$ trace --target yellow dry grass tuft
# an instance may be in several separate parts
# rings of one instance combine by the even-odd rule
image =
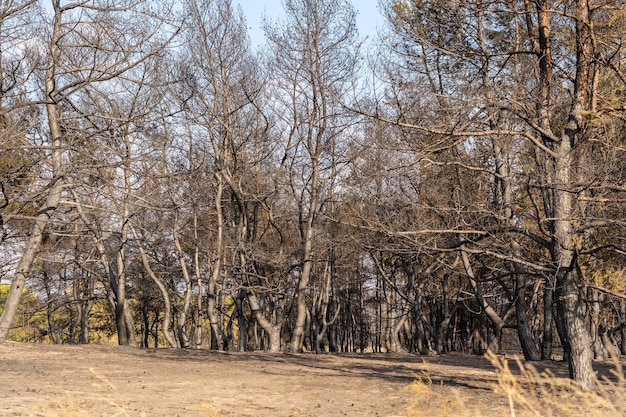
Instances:
[[[483,404],[480,400],[480,392],[474,397],[470,397],[466,394],[462,395],[460,391],[442,385],[434,385],[427,371],[406,388],[413,396],[406,413],[406,417],[442,417],[446,416],[475,417],[507,416],[512,417],[622,417],[626,415],[626,382],[619,362],[615,362],[615,369],[610,378],[603,378],[596,381],[598,387],[594,390],[585,390],[570,379],[557,377],[549,371],[539,372],[531,365],[516,358],[515,363],[520,370],[519,374],[514,373],[510,368],[508,359],[488,352],[486,356],[495,368],[498,382],[493,386],[494,393],[502,399],[498,404]]]
[[[420,376],[417,376],[415,381],[404,389],[411,395],[407,412],[407,417],[447,417],[451,416],[460,417],[477,417],[481,414],[472,414],[466,405],[465,400],[460,394],[458,390],[449,390],[444,387],[444,382],[435,383],[431,377],[431,373],[429,368],[428,361],[423,361],[425,369]]]
[[[514,417],[522,416],[551,417],[577,417],[583,415],[587,417],[623,417],[626,413],[626,384],[620,364],[616,362],[613,378],[604,378],[596,381],[596,390],[586,390],[570,379],[557,377],[548,371],[540,373],[530,364],[525,364],[520,360],[515,360],[520,372],[518,377],[510,370],[508,361],[489,352],[487,356],[496,369],[498,384],[495,388],[496,392],[505,396],[509,406],[509,416]]]
[[[221,415],[212,405],[204,401],[197,405],[196,408],[197,410],[202,412],[207,414],[204,415],[207,417],[220,417]]]
[[[423,378],[418,378],[405,389],[412,394],[413,401],[411,402],[407,411],[407,417],[434,417],[457,416],[464,416],[464,408],[460,399],[440,393],[433,388],[433,381],[427,377]]]

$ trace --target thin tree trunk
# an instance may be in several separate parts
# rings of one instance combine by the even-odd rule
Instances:
[[[528,306],[525,300],[526,292],[524,280],[522,274],[517,274],[516,277],[515,300],[515,309],[517,321],[517,330],[519,339],[524,356],[527,361],[536,361],[541,359],[541,353],[538,348],[533,335],[527,313]]]
[[[619,364],[620,350],[613,341],[609,334],[609,329],[604,326],[600,325],[598,328],[598,333],[604,348],[606,351],[609,359],[617,359],[616,363]],[[617,375],[624,375],[621,372]]]
[[[80,330],[78,342],[80,344],[89,344],[89,315],[94,303],[91,299],[81,306],[81,311]]]
[[[77,193],[73,190],[70,190],[75,202],[75,207],[81,219],[91,232],[99,255],[99,260],[109,279],[110,286],[114,296],[113,300],[116,316],[116,325],[118,337],[118,345],[124,345],[137,346],[135,331],[135,325],[129,305],[125,297],[125,250],[127,239],[126,237],[128,232],[127,225],[129,214],[128,204],[124,200],[123,211],[124,224],[122,228],[122,236],[121,241],[116,253],[116,269],[114,270],[112,264],[108,261],[103,241],[101,234],[85,214]]]
[[[600,304],[601,300],[599,296],[598,291],[590,288],[588,290],[588,298],[591,302],[591,311],[589,323],[589,332],[593,342],[593,349],[594,359],[599,360],[605,360],[605,351],[603,343],[604,341],[601,336],[600,325]]]
[[[150,277],[160,290],[164,303],[164,316],[162,330],[165,338],[169,345],[174,348],[177,346],[175,339],[170,332],[171,320],[171,304],[168,292],[166,287],[156,275],[150,266],[148,257],[138,236],[133,225],[129,222],[129,226],[133,236],[135,239],[142,261],[144,268]]]
[[[442,297],[442,303],[434,315],[436,321],[430,325],[430,331],[433,337],[435,346],[434,349],[437,354],[445,353],[447,350],[445,340],[452,317],[456,314],[457,306],[455,305],[451,310],[448,292],[448,282],[449,276],[448,274],[444,274],[441,281]],[[457,258],[452,265],[456,265],[458,258]]]
[[[211,349],[225,350],[224,335],[222,325],[218,318],[217,309],[217,283],[222,270],[223,245],[224,221],[222,205],[223,185],[222,175],[214,174],[217,181],[217,186],[215,198],[215,203],[217,226],[216,252],[214,261],[212,266],[211,273],[208,278],[207,289],[207,314],[210,322],[211,330]]]
[[[302,264],[302,268],[296,292],[296,317],[291,344],[291,352],[295,353],[302,351],[305,331],[306,318],[308,309],[307,306],[306,296],[313,265],[312,254],[313,232],[313,212],[314,208],[310,207],[311,212],[308,217],[304,231],[304,246]]]
[[[475,275],[468,256],[466,250],[461,250],[461,255],[465,271],[477,301],[483,311],[492,324],[494,337],[491,340],[488,348],[494,352],[498,352],[500,347],[500,339],[504,322],[502,319],[489,303],[485,299],[481,290],[476,281]]]
[[[190,347],[189,333],[187,329],[187,317],[188,317],[191,304],[192,295],[191,280],[185,259],[185,255],[178,236],[178,210],[175,208],[175,213],[173,229],[173,237],[185,283],[185,293],[183,307],[179,313],[177,326],[178,330],[178,336],[181,347],[186,348]]]
[[[11,284],[0,320],[0,341],[7,340],[10,329],[11,329],[26,282],[27,277],[33,265],[34,260],[42,242],[43,232],[49,221],[52,214],[59,204],[63,183],[61,178],[56,178],[51,188],[46,202],[41,208],[36,216],[35,223],[30,233],[30,237],[11,281]]]
[[[58,104],[53,100],[56,95],[55,79],[56,75],[56,61],[58,57],[58,42],[61,36],[61,9],[55,5],[53,27],[49,45],[49,53],[45,76],[45,96],[48,101],[46,105],[46,111],[51,144],[51,150],[52,178],[47,186],[48,193],[44,203],[36,213],[34,223],[30,231],[30,235],[14,274],[0,320],[0,341],[7,340],[9,332],[12,326],[26,282],[27,277],[31,270],[37,253],[42,243],[44,231],[60,202],[62,192],[64,187],[62,153],[62,133],[59,121]]]
[[[414,346],[412,351],[419,354],[424,354],[428,353],[425,328],[423,320],[421,289],[419,285],[415,288],[415,298],[413,302],[412,315],[414,332],[413,339]]]
[[[331,325],[339,318],[340,309],[339,305],[333,314],[333,316],[329,321],[327,316],[331,300],[332,284],[334,272],[333,270],[334,266],[334,260],[331,255],[331,260],[326,265],[324,273],[326,279],[324,288],[319,297],[317,305],[317,313],[318,319],[315,321],[321,321],[321,326],[314,332],[315,340],[315,353],[321,353],[321,346],[324,336],[328,330],[330,325]]]
[[[130,215],[129,197],[131,193],[131,169],[130,165],[132,149],[128,133],[124,132],[124,137],[125,153],[123,163],[124,187],[124,193],[122,211],[122,216],[121,241],[116,254],[117,269],[115,277],[115,282],[111,282],[115,287],[116,302],[115,309],[116,324],[118,332],[118,341],[119,345],[129,345],[136,346],[135,325],[126,297],[126,259],[125,255]],[[104,254],[104,249],[102,242],[98,242],[101,246],[101,253]]]
[[[194,248],[194,269],[198,291],[196,304],[196,315],[194,335],[194,344],[196,349],[200,349],[202,347],[203,337],[203,322],[204,318],[203,309],[203,283],[200,269],[199,254],[198,234],[197,213],[194,212],[193,217]]]
[[[626,326],[622,326],[620,331],[621,335],[620,351],[622,355],[626,355]],[[625,321],[626,319],[626,300],[622,299],[620,302],[621,321]]]
[[[310,200],[308,203],[308,209],[302,226],[303,228],[301,232],[303,247],[303,251],[301,263],[302,267],[296,292],[297,312],[291,343],[291,352],[301,352],[303,345],[306,320],[308,310],[306,297],[307,289],[310,281],[313,265],[313,243],[314,221],[318,203],[319,183],[320,170],[317,149],[311,158],[312,168],[312,173],[310,185]]]
[[[552,358],[553,338],[553,324],[554,320],[553,315],[553,295],[554,291],[551,284],[548,280],[545,280],[543,296],[543,329],[542,349],[541,356],[542,360],[549,360]]]
[[[266,319],[260,306],[257,296],[251,290],[247,290],[246,293],[252,314],[259,325],[267,334],[269,339],[269,343],[268,352],[277,353],[281,351],[281,340],[280,333],[282,325],[281,323],[272,323]]]
[[[244,311],[243,303],[245,299],[246,295],[245,290],[240,290],[239,294],[235,299],[235,303],[237,315],[239,333],[238,334],[238,351],[243,352],[247,351],[248,339],[248,321]]]

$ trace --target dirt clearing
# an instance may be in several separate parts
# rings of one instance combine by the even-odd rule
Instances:
[[[0,381],[3,399],[0,403],[0,416],[301,416],[404,416],[416,400],[428,407],[449,407],[452,414],[457,398],[485,416],[506,416],[508,407],[505,397],[493,391],[498,379],[493,367],[485,358],[458,354],[429,357],[378,354],[358,355],[338,355],[243,353],[164,349],[157,350],[88,345],[78,346],[61,346],[7,342],[0,345]],[[549,366],[556,375],[565,375],[564,364],[544,362],[537,367]],[[419,379],[425,383],[417,386],[414,382]]]

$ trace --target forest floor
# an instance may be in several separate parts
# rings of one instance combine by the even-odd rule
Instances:
[[[248,416],[307,416],[311,417],[350,416],[373,416],[466,415],[490,417],[512,415],[506,395],[494,388],[498,385],[498,376],[492,363],[484,357],[456,354],[427,357],[404,354],[344,354],[338,355],[243,353],[172,349],[141,349],[94,345],[66,346],[6,342],[0,344],[0,416]],[[534,365],[540,371],[547,370],[558,377],[567,375],[565,364],[558,362],[539,362]],[[610,363],[596,363],[596,371],[609,375]],[[514,360],[508,360],[514,375],[519,372]],[[526,415],[517,411],[516,416]]]

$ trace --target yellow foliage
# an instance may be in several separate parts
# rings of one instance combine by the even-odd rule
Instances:
[[[29,288],[24,288],[22,294],[14,322],[14,327],[9,332],[8,338],[13,341],[28,342],[47,342],[46,338],[42,338],[42,330],[47,330],[48,326],[48,320],[44,309],[44,305]],[[10,284],[2,284],[0,287],[0,313],[2,313],[5,301],[10,288]]]
[[[624,30],[626,27],[626,5],[622,4],[621,6],[615,7],[609,17],[607,23],[607,27],[613,29]]]
[[[626,268],[609,265],[604,266],[594,270],[591,275],[591,279],[594,284],[599,285],[611,291],[618,292],[624,292],[626,289]]]

